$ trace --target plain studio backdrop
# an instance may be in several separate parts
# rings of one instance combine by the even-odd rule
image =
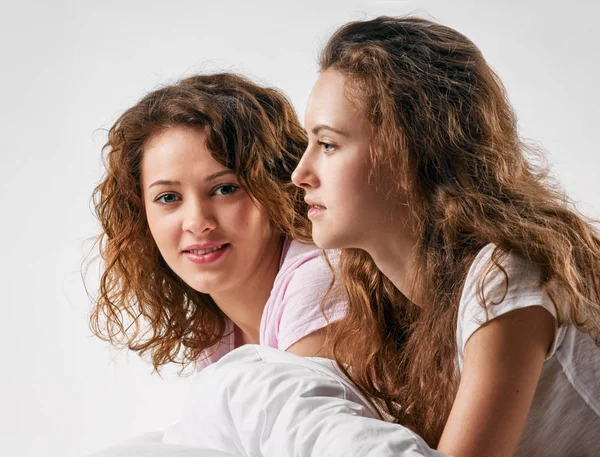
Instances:
[[[600,10],[598,1],[483,1],[479,0],[399,1],[315,0],[295,1],[109,1],[41,0],[37,1],[3,2],[0,10],[1,117],[0,122],[0,237],[1,325],[0,454],[6,456],[77,457],[147,431],[163,428],[177,419],[190,378],[180,378],[172,368],[159,377],[135,354],[115,351],[91,335],[87,321],[91,304],[81,280],[81,264],[98,227],[90,209],[90,194],[102,175],[101,150],[108,129],[120,114],[148,91],[198,71],[235,70],[287,92],[302,119],[308,94],[317,76],[316,56],[325,39],[343,22],[385,14],[396,15],[414,12],[453,27],[473,39],[503,80],[519,118],[521,134],[545,148],[554,173],[585,214],[598,219],[600,210],[597,134],[600,117],[598,17]],[[98,284],[98,265],[92,267],[86,283],[93,294]]]

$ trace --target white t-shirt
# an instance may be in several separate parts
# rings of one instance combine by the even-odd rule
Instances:
[[[556,329],[554,340],[547,355],[524,432],[514,457],[600,457],[600,349],[589,334],[582,333],[572,326],[565,325]],[[542,306],[556,318],[556,310],[549,296],[540,286],[540,268],[517,254],[509,254],[499,260],[509,279],[507,288],[505,275],[496,268],[486,277],[484,287],[489,321],[512,310],[533,306]],[[477,255],[468,273],[460,301],[457,328],[458,365],[461,373],[463,368],[464,348],[470,336],[487,321],[486,312],[479,302],[478,287],[482,276],[487,270],[495,245],[490,244],[484,247]]]

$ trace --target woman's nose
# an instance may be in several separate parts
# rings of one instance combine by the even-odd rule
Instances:
[[[182,230],[196,234],[199,234],[212,231],[217,227],[217,219],[210,205],[197,202],[188,202],[185,208],[184,219],[182,225]]]
[[[304,188],[316,187],[318,185],[318,181],[315,173],[312,167],[311,159],[310,155],[307,150],[298,164],[291,177],[292,181],[297,187]]]

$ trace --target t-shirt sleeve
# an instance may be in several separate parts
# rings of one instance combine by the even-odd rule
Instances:
[[[304,337],[342,318],[345,312],[347,301],[340,281],[337,277],[334,285],[323,304],[323,299],[330,285],[332,273],[323,256],[317,256],[305,262],[293,271],[281,303],[281,311],[278,329],[278,349],[285,350]],[[337,257],[333,255],[329,257],[333,267],[337,268]],[[322,308],[326,312],[323,316]]]
[[[479,252],[472,265],[467,276],[460,301],[457,326],[457,338],[459,365],[462,371],[462,363],[465,345],[474,332],[487,322],[511,311],[532,306],[541,306],[553,315],[556,320],[557,315],[555,307],[549,295],[540,284],[541,271],[538,265],[515,253],[503,254],[497,261],[502,268],[495,267],[491,260],[495,245],[488,245]],[[557,346],[557,333],[556,331],[554,341],[547,355],[547,359],[553,355]],[[485,299],[485,308],[481,302],[482,294]],[[483,294],[480,287],[483,277]]]

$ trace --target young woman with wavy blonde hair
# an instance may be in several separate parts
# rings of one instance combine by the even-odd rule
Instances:
[[[343,25],[328,41],[320,57],[320,76],[311,93],[304,120],[310,143],[291,179],[305,191],[315,244],[325,249],[342,248],[341,275],[349,294],[349,313],[335,328],[333,352],[342,367],[351,366],[346,374],[390,416],[418,433],[432,446],[453,457],[566,456],[597,456],[600,429],[600,237],[597,228],[578,214],[571,203],[527,156],[531,151],[518,136],[516,119],[501,83],[474,44],[455,30],[423,19],[382,17]]]
[[[328,266],[319,249],[311,244],[305,204],[289,178],[306,146],[306,136],[288,99],[276,89],[262,87],[241,76],[226,73],[194,76],[150,93],[122,115],[110,129],[106,146],[106,174],[94,193],[95,208],[103,230],[98,242],[103,265],[99,291],[91,317],[91,326],[96,336],[141,353],[150,353],[154,369],[171,362],[203,368],[234,348],[247,343],[259,343],[306,356],[319,354],[325,337],[325,310],[332,321],[339,317],[345,302],[335,293],[322,303],[330,282]]]

